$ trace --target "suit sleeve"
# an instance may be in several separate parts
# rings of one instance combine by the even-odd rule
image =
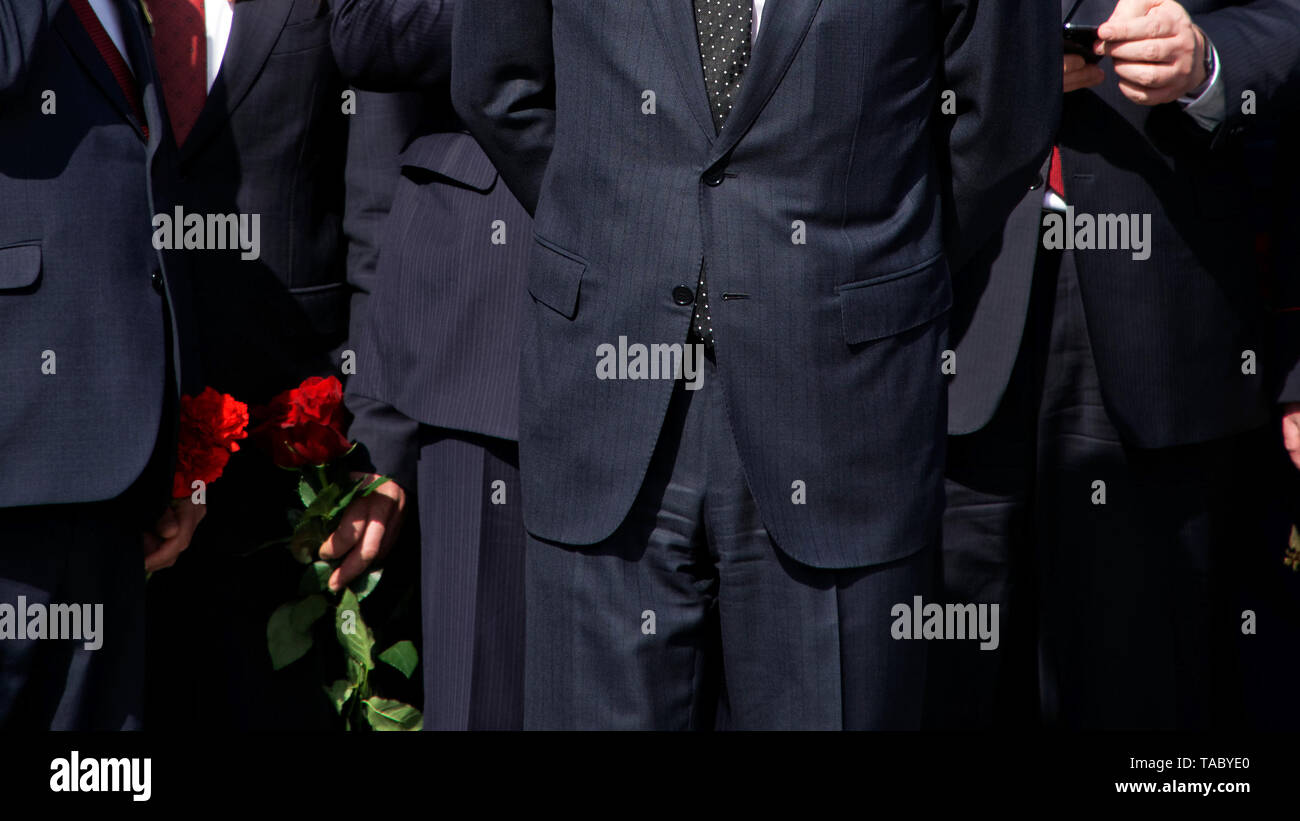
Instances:
[[[398,154],[419,127],[420,113],[426,106],[424,96],[416,93],[390,94],[359,92],[356,113],[351,119],[345,175],[346,197],[344,223],[347,246],[348,281],[353,290],[350,306],[348,347],[358,352],[358,368],[368,367],[360,349],[370,344],[372,323],[383,324],[384,317],[371,315],[370,295],[376,284],[383,226],[389,213],[400,172]],[[350,459],[353,468],[390,476],[409,493],[414,489],[417,423],[381,401],[357,393],[358,387],[368,382],[361,373],[349,377],[345,403],[354,416],[349,436],[359,444]]]
[[[1217,50],[1226,103],[1227,118],[1216,133],[1216,145],[1223,135],[1239,134],[1251,125],[1278,122],[1300,103],[1300,0],[1261,0],[1228,7],[1194,16],[1194,22],[1201,27]],[[1244,104],[1247,91],[1254,95],[1254,114]]]
[[[21,88],[34,57],[55,15],[63,5],[66,0],[0,0],[0,94]]]
[[[451,70],[451,32],[455,0],[343,0],[336,8],[331,26],[331,46],[342,76],[359,88],[374,91],[418,91],[449,82]]]
[[[416,93],[387,94],[361,91],[356,97],[356,113],[350,118],[345,169],[345,201],[343,228],[347,243],[347,276],[354,293],[350,309],[350,340],[360,338],[360,326],[366,319],[366,300],[373,290],[378,268],[382,229],[390,209],[400,173],[399,154],[420,127],[425,101],[424,96]]]
[[[345,395],[345,404],[353,417],[349,430],[349,438],[357,442],[357,446],[348,458],[350,467],[357,470],[388,476],[409,494],[416,490],[420,424],[381,401],[350,392]]]
[[[555,85],[550,0],[462,0],[455,16],[453,31],[452,97],[456,109],[504,179],[510,189],[531,216],[535,211],[545,170],[554,142],[555,112]]]
[[[953,91],[956,115],[940,114],[940,121],[946,123],[941,159],[946,161],[945,236],[950,268],[956,271],[1001,230],[1006,218],[1025,195],[1050,150],[1060,116],[1062,92],[1062,40],[1059,5],[1038,0],[941,0],[944,24],[944,91]]]
[[[1277,401],[1284,403],[1300,403],[1300,236],[1295,229],[1300,223],[1300,203],[1293,194],[1300,186],[1300,155],[1286,149],[1300,140],[1300,109],[1293,109],[1276,132],[1278,149],[1274,155],[1272,164],[1273,194],[1268,210],[1272,218],[1267,227],[1271,235],[1269,269],[1273,278],[1271,285],[1275,315],[1274,329],[1276,336],[1278,363]]]
[[[1296,108],[1300,107],[1300,0],[1259,0],[1196,15],[1194,19],[1218,51],[1226,102],[1226,118],[1214,135],[1214,145],[1223,145],[1227,137],[1238,135],[1251,128],[1287,121],[1282,131],[1284,145],[1300,131]],[[1300,271],[1289,254],[1276,260],[1276,332],[1280,366],[1279,402],[1300,402]],[[1293,229],[1296,210],[1289,192],[1300,175],[1288,153],[1281,178],[1283,197],[1278,207],[1285,216],[1276,227],[1275,237],[1287,247],[1294,246]],[[1244,104],[1247,91],[1254,94],[1253,114]]]

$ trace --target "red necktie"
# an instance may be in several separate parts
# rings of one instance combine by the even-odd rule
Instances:
[[[123,57],[87,0],[69,0],[70,5],[118,83],[139,123],[144,137],[148,139],[148,126],[134,78]]]
[[[203,107],[207,92],[206,30],[203,0],[155,0],[150,6],[154,24],[153,46],[164,97],[177,145],[182,144],[195,124]]]
[[[1063,199],[1065,198],[1065,188],[1061,160],[1061,155],[1058,147],[1054,146],[1051,161],[1049,172],[1049,187]]]

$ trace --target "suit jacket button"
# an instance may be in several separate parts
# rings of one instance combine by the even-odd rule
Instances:
[[[151,276],[151,284],[155,291],[161,294],[164,289],[164,284],[163,277],[160,270],[155,269]]]
[[[1029,190],[1033,191],[1042,188],[1044,184],[1044,180],[1041,174],[1036,174],[1030,186]]]
[[[724,179],[724,172],[722,167],[714,167],[705,172],[703,179],[704,182],[711,187],[716,187],[721,185]]]
[[[674,300],[677,305],[684,306],[690,305],[694,302],[695,296],[693,290],[683,285],[679,285],[673,289],[672,295]]]

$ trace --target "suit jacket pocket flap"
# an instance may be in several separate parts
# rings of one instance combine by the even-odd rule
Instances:
[[[580,284],[587,267],[586,263],[575,255],[539,237],[535,241],[528,279],[528,290],[534,298],[569,319],[576,317]]]
[[[403,168],[417,168],[432,172],[476,190],[483,192],[491,190],[497,180],[497,170],[470,134],[455,132],[444,132],[424,135],[415,139],[400,155],[399,160]]]
[[[353,291],[352,287],[346,282],[340,282],[308,287],[290,289],[290,293],[312,328],[317,333],[327,337],[333,337],[347,332],[348,326],[348,312]],[[291,327],[291,322],[284,327]]]
[[[41,249],[39,245],[33,244],[0,248],[0,289],[18,289],[25,288],[36,282],[41,268]]]
[[[940,255],[917,265],[889,274],[838,286],[836,290],[840,302],[844,336],[848,344],[859,344],[895,335],[927,323],[947,311],[952,305],[951,282],[945,259]]]

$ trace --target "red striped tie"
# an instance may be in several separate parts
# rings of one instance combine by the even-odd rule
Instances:
[[[151,5],[154,24],[153,48],[164,96],[177,145],[182,145],[201,113],[207,95],[207,63],[204,0],[162,0]]]
[[[87,0],[68,0],[71,6],[119,85],[140,125],[143,136],[147,139],[149,132],[139,93],[133,76],[124,59]]]

